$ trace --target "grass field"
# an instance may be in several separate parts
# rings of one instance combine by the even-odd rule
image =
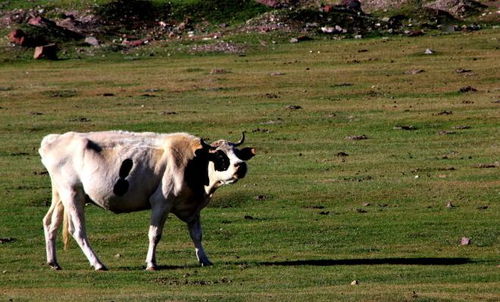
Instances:
[[[500,177],[499,168],[500,78],[499,29],[449,35],[402,38],[331,41],[313,41],[294,44],[280,44],[242,56],[218,55],[129,56],[96,57],[79,60],[4,62],[0,67],[0,237],[4,239],[0,246],[0,301],[446,301],[498,301],[500,297],[499,221]],[[60,271],[51,271],[45,264],[42,218],[48,209],[50,183],[37,154],[39,142],[45,134],[71,131],[93,131],[111,129],[164,132],[184,131],[210,139],[238,139],[241,131],[247,131],[247,145],[257,148],[258,155],[249,162],[249,174],[241,183],[220,189],[211,204],[202,213],[205,247],[215,266],[198,268],[187,229],[176,217],[169,218],[157,259],[164,269],[153,273],[142,270],[147,248],[149,212],[115,215],[90,205],[86,209],[88,231],[92,245],[110,271],[94,272],[75,243],[65,252],[58,241]],[[471,238],[471,245],[460,246],[461,237]],[[423,55],[425,48],[435,49],[434,55]],[[346,137],[363,135],[368,139],[353,140]],[[468,85],[478,91],[459,92]],[[458,73],[459,67],[471,71]]]

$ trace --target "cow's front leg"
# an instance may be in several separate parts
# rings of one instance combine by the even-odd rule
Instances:
[[[202,230],[200,220],[200,216],[198,213],[194,218],[194,219],[189,222],[188,225],[189,232],[194,244],[197,258],[201,266],[208,266],[212,265],[206,254],[202,245]]]
[[[163,202],[159,203],[152,204],[151,221],[148,234],[149,241],[149,245],[146,260],[146,270],[150,270],[153,271],[157,269],[156,254],[156,249],[159,242],[161,238],[165,222],[168,215],[169,208],[164,200]]]

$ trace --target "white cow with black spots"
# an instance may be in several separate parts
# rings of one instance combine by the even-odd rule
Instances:
[[[200,212],[208,203],[216,189],[222,185],[234,183],[245,176],[247,171],[246,161],[255,156],[255,148],[236,148],[244,142],[244,137],[237,143],[220,140],[208,145],[203,139],[184,133],[163,134],[151,133],[138,133],[119,131],[106,131],[104,132],[50,134],[43,139],[39,151],[44,165],[48,170],[52,184],[52,205],[43,220],[46,245],[47,262],[53,269],[60,269],[56,256],[56,241],[57,230],[64,219],[63,230],[65,246],[68,240],[68,232],[72,235],[95,270],[107,270],[91,247],[86,234],[84,216],[84,207],[86,203],[91,203],[116,213],[130,212],[151,209],[151,220],[149,230],[149,246],[146,259],[146,270],[153,270],[157,269],[156,250],[168,213],[173,213],[188,225],[189,232],[194,244],[197,258],[202,266],[211,265],[202,245],[202,231],[200,223]]]

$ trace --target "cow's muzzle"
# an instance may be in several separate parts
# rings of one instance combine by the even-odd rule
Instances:
[[[244,178],[247,172],[247,166],[245,162],[239,162],[241,163],[236,163],[235,166],[236,167],[235,178],[239,179]]]

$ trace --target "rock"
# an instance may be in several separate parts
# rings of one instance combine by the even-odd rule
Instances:
[[[405,74],[409,74],[413,75],[425,72],[425,70],[421,69],[413,69],[406,71]]]
[[[424,54],[429,55],[431,55],[435,53],[435,51],[429,48],[427,48],[424,52]]]
[[[459,68],[460,69],[456,69],[455,72],[458,73],[469,73],[473,71],[469,69]]]
[[[451,201],[447,203],[446,207],[449,208],[454,208],[455,207],[452,203]]]
[[[293,6],[299,4],[300,0],[254,0],[257,2],[266,6],[273,8],[281,8]]]
[[[312,40],[311,38],[305,35],[302,35],[294,38],[289,39],[290,43],[296,43],[304,41]]]
[[[411,125],[396,125],[398,126],[394,126],[393,129],[398,130],[416,130],[417,128],[415,126]]]
[[[361,11],[361,2],[357,0],[342,0],[340,3],[340,5],[346,7],[344,8],[350,9],[356,11]]]
[[[320,28],[323,33],[335,33],[336,31],[334,27],[330,26],[325,26]]]
[[[27,42],[28,39],[25,33],[20,29],[16,29],[12,31],[7,35],[9,42],[14,44],[22,46],[26,46],[28,41]]]
[[[421,30],[409,30],[405,31],[405,34],[409,37],[415,37],[424,35],[424,32]]]
[[[9,237],[5,238],[0,238],[0,244],[7,243],[12,243],[16,241],[16,239]]]
[[[95,47],[100,45],[99,41],[95,37],[91,36],[87,36],[84,41],[86,43],[92,46],[96,46]]]
[[[467,0],[438,0],[427,4],[423,6],[426,8],[445,12],[455,17],[460,18],[466,17],[478,13],[486,7],[486,6],[482,4],[477,1]]]
[[[133,40],[130,41],[125,39],[125,40],[122,41],[122,45],[130,47],[136,47],[144,45],[149,43],[149,40],[145,39]]]
[[[495,168],[500,167],[500,162],[496,161],[498,162],[490,163],[483,163],[474,165],[474,167],[479,168]]]
[[[467,237],[462,237],[461,240],[460,245],[470,245],[471,243],[471,239]]]
[[[353,140],[365,140],[369,138],[365,135],[359,135],[357,136],[347,136],[346,139]]]
[[[122,256],[122,255],[118,253],[119,254],[115,254],[114,257],[117,258],[121,258]]]
[[[471,86],[466,86],[459,89],[459,91],[460,93],[475,92],[477,91],[477,89]]]
[[[453,113],[452,111],[448,111],[444,110],[445,111],[442,111],[436,114],[437,115],[452,115]]]
[[[354,285],[359,285],[359,281],[358,280],[354,280],[349,284]]]
[[[332,5],[322,5],[321,7],[321,11],[327,13],[329,13],[333,11],[334,10],[334,6]]]
[[[57,53],[58,49],[56,45],[54,44],[47,44],[49,45],[39,46],[35,48],[33,59],[43,59],[56,60],[57,58]]]
[[[224,69],[219,68],[215,68],[211,70],[210,73],[211,74],[223,74],[228,73],[230,72]]]

